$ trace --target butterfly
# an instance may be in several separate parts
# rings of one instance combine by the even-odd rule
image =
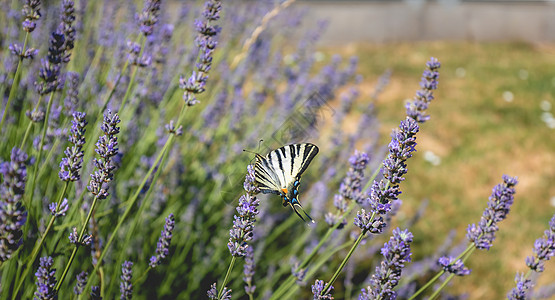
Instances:
[[[303,209],[299,201],[299,194],[298,190],[300,183],[300,178],[302,174],[319,151],[318,147],[310,143],[297,144],[287,145],[272,151],[268,153],[266,157],[256,154],[255,173],[255,185],[265,194],[270,193],[280,195],[284,206],[290,205],[297,215],[304,221],[306,221],[298,211],[302,211],[308,219],[315,223],[312,219]]]

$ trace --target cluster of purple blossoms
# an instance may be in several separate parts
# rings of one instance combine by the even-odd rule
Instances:
[[[169,123],[165,125],[166,130],[171,134],[173,134],[177,136],[181,136],[183,132],[183,127],[184,126],[180,125],[176,128],[173,120],[172,121],[171,119]]]
[[[246,251],[244,268],[243,275],[244,273],[243,280],[245,283],[245,292],[249,295],[253,295],[255,291],[256,288],[257,287],[253,285],[253,277],[255,273],[256,263],[255,265],[254,256],[254,252],[253,247],[247,247]]]
[[[528,294],[528,293],[531,289],[534,283],[523,274],[519,273],[515,276],[515,279],[516,287],[511,290],[507,295],[507,299],[510,300],[524,300],[529,299]]]
[[[0,262],[6,261],[11,257],[12,253],[18,249],[23,241],[22,234],[22,228],[27,219],[27,213],[21,201],[24,195],[27,173],[25,163],[27,159],[27,154],[21,150],[13,147],[10,157],[10,162],[4,162],[0,163],[0,174],[2,174],[3,181],[0,185]]]
[[[555,214],[549,222],[549,229],[544,232],[544,236],[540,238],[535,241],[533,251],[535,256],[530,256],[526,258],[526,265],[532,270],[539,272],[543,272],[545,262],[555,255]]]
[[[443,256],[438,259],[438,265],[446,272],[459,276],[465,276],[470,274],[471,270],[466,267],[461,259],[456,259],[452,257]]]
[[[41,0],[26,0],[23,8],[22,13],[25,19],[22,23],[23,29],[27,32],[33,32],[36,27],[36,22],[41,16],[40,8]]]
[[[386,225],[383,215],[387,214],[391,209],[391,202],[397,200],[401,193],[399,184],[406,179],[403,177],[407,172],[406,160],[412,156],[416,146],[416,135],[419,130],[418,122],[422,123],[429,119],[429,116],[425,115],[425,110],[428,106],[429,102],[433,99],[433,90],[437,88],[437,79],[439,75],[437,71],[440,66],[439,61],[432,57],[427,63],[428,69],[423,72],[423,79],[421,83],[422,89],[416,93],[415,101],[407,106],[407,115],[406,119],[400,122],[399,130],[392,132],[392,139],[388,146],[389,150],[389,155],[383,162],[382,173],[386,180],[374,181],[371,188],[369,201],[371,209],[371,214],[364,211],[357,213],[356,221],[356,225],[365,230],[374,229],[373,233],[380,233]]]
[[[62,0],[62,12],[61,16],[62,22],[60,25],[63,31],[65,38],[63,62],[66,63],[70,62],[71,51],[74,47],[74,45],[76,34],[75,28],[73,24],[76,18],[75,16],[74,1],[70,0]]]
[[[199,102],[195,95],[200,94],[205,91],[205,86],[212,63],[213,53],[217,45],[216,37],[221,30],[219,26],[210,24],[220,18],[221,4],[220,0],[210,0],[205,3],[203,15],[204,19],[202,20],[196,20],[195,24],[198,34],[196,41],[199,52],[199,60],[196,66],[197,70],[192,72],[191,76],[187,79],[182,76],[180,79],[180,88],[184,90],[184,94],[183,98],[188,106],[193,106]]]
[[[79,100],[78,95],[79,97],[79,73],[73,72],[67,72],[66,75],[65,82],[67,85],[66,96],[63,102],[64,104],[64,110],[67,115],[72,116],[76,111],[78,104]]]
[[[424,71],[420,83],[421,89],[417,91],[413,101],[406,103],[406,114],[418,122],[423,123],[430,119],[430,115],[425,114],[430,102],[434,99],[433,92],[438,86],[438,82],[440,63],[437,59],[432,57],[426,64],[428,69]]]
[[[35,272],[37,290],[34,294],[36,299],[56,299],[58,298],[55,290],[55,286],[57,282],[55,276],[56,269],[52,269],[53,261],[52,257],[40,257],[39,267],[36,273]]]
[[[397,228],[393,230],[391,239],[380,249],[384,259],[376,269],[375,273],[371,277],[370,284],[366,289],[362,289],[359,300],[379,299],[396,299],[396,293],[393,289],[399,282],[402,270],[407,262],[411,262],[411,250],[410,245],[413,240],[413,235],[407,230],[401,230]]]
[[[312,287],[312,292],[314,296],[313,299],[316,300],[332,300],[335,298],[331,295],[331,290],[333,290],[333,286],[329,289],[330,291],[325,293],[322,296],[322,291],[323,293],[324,289],[328,289],[326,284],[323,280],[319,280],[317,279]]]
[[[220,297],[218,297],[218,295],[216,283],[214,283],[210,286],[212,287],[207,291],[207,295],[209,299],[214,300],[231,300],[231,294],[232,290],[225,287],[223,289],[222,296]]]
[[[83,271],[77,275],[76,278],[76,284],[74,288],[74,294],[79,295],[81,295],[82,294],[87,282],[88,278],[88,273],[84,271]]]
[[[103,298],[101,296],[101,290],[99,286],[93,286],[91,290],[90,297],[91,295],[91,300],[102,300]]]
[[[39,77],[41,78],[41,82],[35,82],[35,87],[40,95],[44,95],[57,90],[63,85],[60,75],[61,69],[61,64],[65,55],[65,37],[63,32],[63,28],[58,27],[52,34],[49,41],[49,45],[47,59],[41,59],[41,67],[39,71]]]
[[[33,48],[29,48],[24,51],[23,50],[22,46],[16,43],[13,43],[9,45],[9,49],[12,54],[17,56],[21,59],[34,59],[34,57],[38,54],[39,50]]]
[[[138,45],[140,44],[133,42],[129,41],[127,42],[128,52],[128,60],[130,64],[140,67],[145,67],[150,65],[151,63],[151,56],[145,54],[141,56],[141,45]]]
[[[85,118],[87,114],[76,111],[73,115],[72,125],[70,130],[69,141],[74,146],[67,147],[64,153],[67,156],[61,159],[60,165],[59,178],[63,181],[76,181],[80,180],[80,176],[79,171],[81,170],[83,162],[83,147],[85,143],[85,135],[87,122]]]
[[[544,232],[544,236],[535,241],[533,251],[535,256],[528,256],[526,259],[526,264],[530,269],[536,272],[543,272],[544,268],[545,262],[555,255],[555,214],[549,222],[549,229]],[[510,299],[527,299],[528,291],[533,287],[533,282],[523,274],[517,274],[515,278],[516,287],[511,290],[507,296]]]
[[[144,36],[148,36],[153,33],[155,24],[158,22],[160,12],[161,4],[161,0],[145,0],[143,9],[140,14],[136,14],[135,18],[138,22],[140,27],[140,31],[142,32]]]
[[[362,191],[362,186],[361,182],[364,177],[364,171],[369,161],[369,157],[366,153],[356,151],[349,159],[350,167],[346,175],[346,176],[340,184],[339,193],[334,196],[334,206],[338,209],[339,214],[343,214],[347,210],[349,203],[353,200],[359,204],[362,204],[364,199]],[[338,222],[342,222],[341,228],[346,224],[346,220],[338,220],[336,215],[330,212],[326,214],[325,219],[329,226],[333,226]]]
[[[92,235],[84,234],[80,242],[79,239],[79,235],[76,227],[73,227],[72,231],[69,235],[69,237],[68,237],[71,244],[81,245],[85,246],[89,246],[92,242],[93,238]]]
[[[244,184],[244,188],[247,193],[239,198],[239,204],[236,209],[238,214],[234,216],[233,227],[230,231],[230,238],[228,244],[229,250],[232,256],[243,257],[246,255],[246,250],[248,247],[247,242],[253,239],[253,232],[255,219],[259,212],[258,210],[259,200],[254,195],[258,193],[258,189],[255,185],[254,166],[250,165],[247,168],[247,173]]]
[[[495,238],[495,232],[499,230],[497,223],[505,219],[507,216],[514,201],[514,197],[515,191],[514,186],[518,183],[517,178],[504,175],[502,176],[504,183],[502,184],[498,184],[493,188],[491,196],[489,197],[488,206],[484,212],[478,224],[472,224],[468,226],[466,237],[471,242],[475,244],[476,248],[489,250]]]
[[[123,300],[128,300],[132,299],[132,293],[133,287],[131,282],[132,278],[132,269],[133,263],[129,261],[125,261],[122,265],[122,271],[120,287],[120,299]]]
[[[175,220],[174,216],[171,212],[168,217],[165,219],[165,223],[164,228],[161,232],[161,236],[157,244],[156,255],[151,257],[149,265],[153,268],[162,263],[162,259],[166,258],[169,254],[169,247],[171,242],[173,230],[175,226]]]
[[[94,164],[97,169],[92,175],[87,189],[100,200],[104,199],[109,195],[108,190],[108,183],[112,181],[113,177],[113,171],[115,167],[112,163],[112,157],[118,153],[118,144],[116,134],[120,133],[117,125],[120,121],[119,117],[117,113],[112,114],[109,109],[104,115],[104,120],[101,129],[105,135],[101,136],[96,144],[96,152],[102,159],[93,159]]]
[[[62,202],[58,205],[58,203],[54,202],[50,203],[49,205],[49,209],[52,215],[53,216],[57,217],[61,216],[65,216],[66,213],[69,207],[67,198],[63,198]]]

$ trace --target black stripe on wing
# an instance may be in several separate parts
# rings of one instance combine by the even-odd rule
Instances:
[[[295,178],[296,177],[300,176],[307,168],[308,166],[319,151],[319,149],[316,145],[309,143],[305,143],[307,144],[302,144],[292,145],[292,147],[296,146],[297,155],[296,159],[302,159],[301,167],[299,169],[298,174],[293,174]]]
[[[267,193],[280,194],[279,180],[277,177],[273,168],[267,160],[263,157],[257,154],[256,156],[257,160],[255,164],[255,183],[262,193]]]

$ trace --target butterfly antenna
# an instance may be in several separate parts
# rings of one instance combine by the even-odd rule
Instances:
[[[290,202],[290,204],[295,212],[302,220],[306,222],[306,221],[299,212],[299,210],[303,212],[309,220],[313,223],[315,223],[313,219],[307,214],[299,203],[297,203],[291,204]]]

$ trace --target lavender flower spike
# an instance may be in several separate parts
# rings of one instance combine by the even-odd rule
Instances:
[[[471,272],[464,264],[460,259],[456,260],[452,257],[443,256],[438,259],[438,265],[446,272],[454,274],[458,276],[465,276],[470,274]]]
[[[112,162],[112,157],[118,153],[118,144],[116,134],[120,133],[117,125],[120,121],[118,113],[112,114],[109,109],[104,115],[104,121],[100,128],[106,135],[101,136],[96,144],[97,149],[95,150],[101,159],[94,158],[93,161],[95,166],[98,170],[91,174],[91,179],[87,188],[88,190],[100,200],[107,198],[108,194],[108,184],[113,178],[113,172],[115,168]]]
[[[132,269],[133,263],[129,261],[125,261],[122,265],[122,271],[120,287],[120,299],[123,300],[131,300],[132,298],[132,291],[133,287],[131,282],[132,276]]]
[[[154,268],[161,263],[163,259],[169,255],[169,247],[171,242],[172,234],[173,230],[175,226],[175,220],[174,216],[171,212],[168,217],[165,219],[165,223],[164,228],[161,232],[161,236],[158,242],[156,252],[156,256],[152,256],[150,260],[150,267]]]
[[[212,300],[231,300],[231,294],[232,290],[225,287],[223,289],[222,296],[218,298],[218,295],[216,283],[214,283],[210,286],[212,287],[207,291],[208,298]]]
[[[82,294],[87,282],[88,278],[88,273],[84,271],[83,271],[76,276],[76,284],[74,288],[74,292],[77,296],[78,295]]]
[[[249,295],[253,295],[255,291],[256,287],[252,284],[254,273],[255,275],[255,269],[256,267],[254,259],[254,252],[253,247],[247,247],[246,251],[244,268],[244,272],[243,280],[245,283],[245,292]]]
[[[72,125],[70,131],[70,135],[68,139],[73,146],[71,147],[67,147],[64,153],[67,156],[63,158],[60,164],[59,178],[63,181],[76,181],[80,180],[80,176],[79,171],[81,170],[83,161],[83,147],[85,143],[85,135],[87,122],[85,118],[86,114],[81,112],[75,112],[73,115]]]
[[[511,205],[513,204],[515,191],[514,187],[518,182],[516,177],[510,177],[506,175],[502,176],[504,183],[496,185],[493,189],[491,196],[489,197],[488,206],[484,212],[479,223],[469,225],[468,227],[466,236],[469,241],[475,244],[478,249],[484,249],[489,250],[495,238],[495,232],[499,229],[497,223],[505,219],[509,212]]]
[[[53,261],[52,257],[40,257],[40,265],[36,273],[35,272],[36,280],[37,290],[34,294],[36,299],[58,299],[55,289],[55,286],[57,282],[55,276],[56,269],[52,269]]]
[[[325,282],[322,280],[318,280],[318,278],[313,286],[312,284],[312,292],[314,296],[313,300],[333,300],[334,298],[329,292],[323,295],[321,295],[324,289],[327,289]],[[329,291],[333,290],[333,285]]]
[[[437,89],[438,83],[439,72],[437,71],[441,66],[438,60],[432,57],[427,63],[427,69],[423,73],[420,84],[421,88],[420,90],[416,92],[416,95],[412,101],[406,104],[406,111],[407,115],[415,120],[420,123],[423,123],[430,119],[430,116],[426,114],[426,110],[430,102],[434,99],[433,94],[433,90]]]
[[[524,274],[517,274],[515,278],[516,287],[511,290],[507,295],[507,299],[512,300],[524,300],[528,299],[527,295],[530,290],[531,290],[532,286],[532,282],[531,280],[526,278]]]
[[[24,195],[27,176],[25,162],[27,159],[27,154],[20,149],[13,147],[10,157],[11,162],[4,162],[0,163],[0,174],[2,174],[3,181],[0,185],[0,262],[6,261],[11,257],[12,253],[20,247],[23,241],[22,234],[23,236],[22,228],[27,219],[27,213],[21,201]]]
[[[40,8],[41,0],[26,0],[22,12],[23,17],[26,19],[22,22],[23,28],[26,32],[33,32],[36,27],[36,21],[41,18]]]
[[[140,26],[140,30],[144,36],[148,36],[152,34],[154,29],[155,24],[158,22],[158,18],[160,13],[161,1],[159,0],[145,0],[143,9],[141,13],[136,15],[135,17],[138,21]]]
[[[549,229],[545,231],[544,236],[540,238],[535,241],[533,251],[535,256],[530,256],[526,258],[526,265],[532,270],[539,272],[543,272],[545,262],[555,255],[555,214],[549,222]]]
[[[228,247],[232,256],[243,257],[246,255],[247,242],[253,239],[253,232],[256,215],[260,212],[258,211],[259,201],[254,195],[258,192],[258,188],[254,184],[255,179],[254,174],[254,167],[250,164],[247,169],[248,170],[244,184],[244,188],[247,192],[246,195],[242,195],[239,200],[239,204],[236,209],[238,214],[234,216],[233,227],[230,231],[230,238],[228,243]]]
[[[384,260],[381,262],[380,266],[376,267],[376,271],[371,277],[370,284],[367,288],[362,290],[358,300],[381,299],[396,299],[396,292],[392,290],[399,282],[402,270],[407,262],[411,262],[411,253],[410,244],[413,240],[413,235],[407,230],[402,231],[398,228],[393,230],[393,235],[381,250],[381,254],[384,256]]]
[[[61,64],[65,55],[65,37],[63,32],[63,28],[59,28],[52,33],[49,41],[49,45],[47,59],[41,59],[41,67],[39,71],[40,82],[34,82],[36,89],[41,96],[57,90],[62,86],[63,86],[60,74],[61,70]]]

